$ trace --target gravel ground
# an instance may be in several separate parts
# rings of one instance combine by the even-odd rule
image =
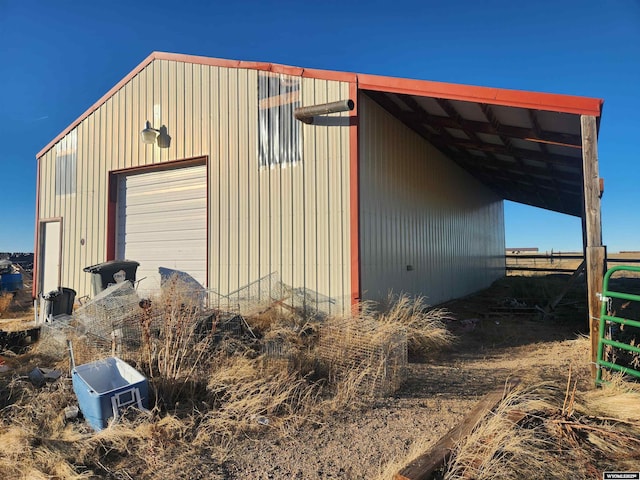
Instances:
[[[586,338],[556,340],[512,348],[468,351],[459,349],[433,363],[411,364],[408,379],[395,397],[386,399],[362,411],[345,412],[335,416],[319,427],[309,426],[287,437],[267,430],[263,436],[241,442],[226,465],[225,479],[326,479],[330,478],[351,479],[385,478],[381,474],[389,464],[402,464],[416,442],[426,446],[436,442],[471,410],[480,397],[490,390],[501,386],[508,377],[517,376],[529,383],[553,381],[561,385],[565,383],[571,364],[574,378],[579,378],[581,388],[589,388],[588,350],[590,344]]]

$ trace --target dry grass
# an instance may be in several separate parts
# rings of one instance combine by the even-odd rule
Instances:
[[[523,478],[569,478],[570,469],[565,462],[549,462],[549,452],[557,447],[546,431],[540,412],[554,408],[552,399],[559,393],[545,385],[534,388],[519,389],[508,395],[505,399],[454,451],[451,462],[447,465],[445,478],[450,479],[472,478],[477,480],[500,478],[510,479]],[[521,412],[531,412],[531,417],[521,425],[511,419],[514,412],[518,418]],[[554,476],[550,476],[539,473],[552,471]]]
[[[390,292],[383,306],[367,304],[362,310],[371,315],[387,329],[392,330],[398,328],[403,328],[407,332],[409,353],[423,357],[449,346],[453,343],[454,337],[446,328],[445,323],[453,319],[452,313],[443,308],[430,308],[424,296],[412,297],[405,294],[396,295]]]
[[[328,415],[374,402],[377,386],[402,372],[392,372],[394,353],[404,340],[416,355],[430,355],[454,341],[443,326],[450,314],[443,310],[429,310],[423,299],[392,295],[385,306],[363,305],[358,318],[332,318],[314,322],[280,307],[256,308],[257,316],[246,319],[256,336],[224,335],[205,322],[199,300],[177,283],[147,305],[140,321],[142,336],[136,350],[127,350],[128,360],[149,377],[155,407],[150,415],[128,414],[108,429],[95,434],[81,421],[65,423],[63,409],[76,401],[68,378],[38,389],[17,378],[0,385],[0,478],[115,478],[228,478],[222,467],[233,455],[239,439],[247,437],[260,441],[262,435],[291,436],[304,423],[323,423]],[[524,387],[510,394],[457,448],[444,474],[446,478],[590,478],[605,469],[636,469],[640,461],[640,434],[640,389],[616,378],[600,390],[578,393],[571,377],[565,385]],[[39,351],[35,348],[25,373],[36,364],[66,368],[64,349],[52,360],[55,348],[45,348],[46,338]],[[96,346],[78,336],[74,348],[88,362],[111,350],[112,345]],[[411,455],[416,456],[434,439],[428,436],[421,444],[414,445]],[[380,469],[384,479],[398,469],[399,463]]]
[[[605,417],[616,418],[626,422],[637,423],[640,427],[640,384],[636,383],[631,383],[624,381],[622,375],[618,374],[612,377],[610,381],[602,386],[602,388],[588,392],[584,397],[585,408],[594,415]]]
[[[159,406],[173,407],[184,395],[193,396],[198,382],[209,368],[208,361],[213,345],[213,329],[210,325],[202,331],[200,322],[203,316],[200,296],[177,278],[171,278],[158,297],[153,299],[151,303],[141,303],[144,312],[141,318],[142,342],[138,361],[148,376],[156,392],[156,400]],[[151,305],[158,305],[160,309],[153,309]]]
[[[375,480],[388,480],[393,479],[397,472],[398,472],[408,464],[423,454],[433,444],[435,440],[427,436],[419,439],[411,444],[406,455],[401,458],[395,458],[388,462],[380,465]]]
[[[637,407],[640,397],[638,389],[619,380],[602,389],[576,396],[575,387],[569,378],[566,390],[547,384],[520,388],[510,393],[496,409],[477,425],[473,432],[457,446],[444,472],[444,479],[462,479],[577,478],[599,478],[603,470],[620,470],[637,468],[640,461],[640,425],[638,421]]]
[[[150,415],[127,414],[108,429],[95,433],[81,421],[65,422],[64,408],[77,402],[68,377],[39,389],[17,378],[5,384],[0,393],[0,478],[222,478],[221,468],[239,438],[265,433],[288,436],[305,423],[322,423],[326,415],[365,404],[373,399],[374,395],[363,395],[363,389],[390,375],[384,355],[349,357],[349,349],[364,342],[371,351],[377,348],[384,353],[398,347],[396,340],[399,331],[411,331],[417,348],[423,353],[430,353],[450,341],[437,317],[430,321],[421,298],[414,303],[407,297],[399,297],[383,314],[364,308],[358,318],[338,318],[308,321],[305,317],[279,307],[256,308],[257,315],[246,319],[253,333],[244,337],[217,331],[200,304],[200,298],[179,282],[174,282],[149,303],[141,303],[141,311],[134,316],[140,339],[121,350],[123,358],[149,377],[153,409]],[[68,363],[63,337],[72,336],[76,363],[86,363],[115,353],[117,336],[100,342],[70,325],[53,332],[31,351],[28,369],[36,365],[56,366],[66,372]],[[344,375],[336,374],[330,358],[321,357],[320,340],[334,325],[351,325],[353,336],[342,337],[337,356],[352,359]]]
[[[0,315],[1,317],[3,313],[7,311],[13,299],[13,294],[8,292],[0,292]]]

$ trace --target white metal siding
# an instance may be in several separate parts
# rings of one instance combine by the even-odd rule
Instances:
[[[206,166],[202,165],[127,175],[123,175],[119,180],[118,205],[118,227],[117,258],[137,260],[140,264],[136,278],[143,279],[139,288],[146,291],[157,289],[160,285],[158,267],[164,267],[188,273],[202,285],[206,286],[207,233],[206,186],[207,181]]]
[[[504,275],[504,229],[503,202],[496,195],[365,95],[361,95],[359,107],[360,125],[360,220],[361,285],[364,299],[380,299],[390,290],[426,295],[430,304],[434,304],[465,295],[490,285],[492,281]]]
[[[285,283],[333,299],[332,311],[340,311],[350,298],[350,241],[349,124],[347,112],[324,117],[325,124],[303,125],[303,160],[292,168],[259,168],[257,135],[258,119],[258,70],[212,66],[165,60],[154,60],[117,91],[57,144],[68,143],[72,135],[77,135],[77,185],[75,195],[54,195],[55,148],[50,149],[39,160],[41,182],[39,204],[41,218],[62,216],[64,230],[62,284],[77,289],[79,296],[91,294],[90,277],[82,268],[106,261],[109,172],[137,166],[160,165],[168,161],[208,156],[209,180],[209,288],[225,294],[273,272],[278,272]],[[302,77],[300,91],[303,106],[348,99],[349,83]],[[156,129],[165,124],[172,139],[170,148],[164,149],[141,143],[139,133],[148,119]]]

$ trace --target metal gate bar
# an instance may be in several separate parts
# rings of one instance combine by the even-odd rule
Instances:
[[[604,346],[608,345],[612,347],[640,354],[640,348],[626,343],[616,341],[610,338],[605,337],[607,323],[616,323],[625,326],[640,328],[640,321],[628,319],[611,315],[609,309],[611,299],[617,299],[636,302],[640,302],[640,295],[631,294],[622,292],[617,292],[609,290],[609,281],[612,274],[619,271],[640,272],[640,267],[634,266],[621,266],[611,267],[605,274],[603,284],[603,291],[600,296],[602,304],[599,326],[599,337],[597,357],[597,369],[596,384],[602,384],[602,367],[604,367],[640,378],[640,371],[627,367],[615,364],[604,359]]]

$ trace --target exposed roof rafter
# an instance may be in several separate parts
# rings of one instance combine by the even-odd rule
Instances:
[[[536,110],[519,108],[512,118],[528,126],[513,127],[502,125],[491,104],[475,103],[477,111],[471,118],[464,117],[474,111],[469,107],[459,111],[449,99],[431,98],[435,103],[431,108],[429,103],[420,102],[416,95],[367,90],[368,95],[399,120],[427,140],[440,151],[504,199],[577,216],[581,215],[582,161],[580,157],[551,151],[551,145],[559,145],[576,149],[581,142],[580,136],[566,134],[567,126],[558,132],[548,132],[541,129]],[[579,123],[579,117],[560,117],[550,117],[556,123],[572,118]],[[522,142],[529,142],[530,147],[521,149]],[[483,134],[494,135],[494,140],[480,136]],[[435,115],[435,104],[439,110]]]

